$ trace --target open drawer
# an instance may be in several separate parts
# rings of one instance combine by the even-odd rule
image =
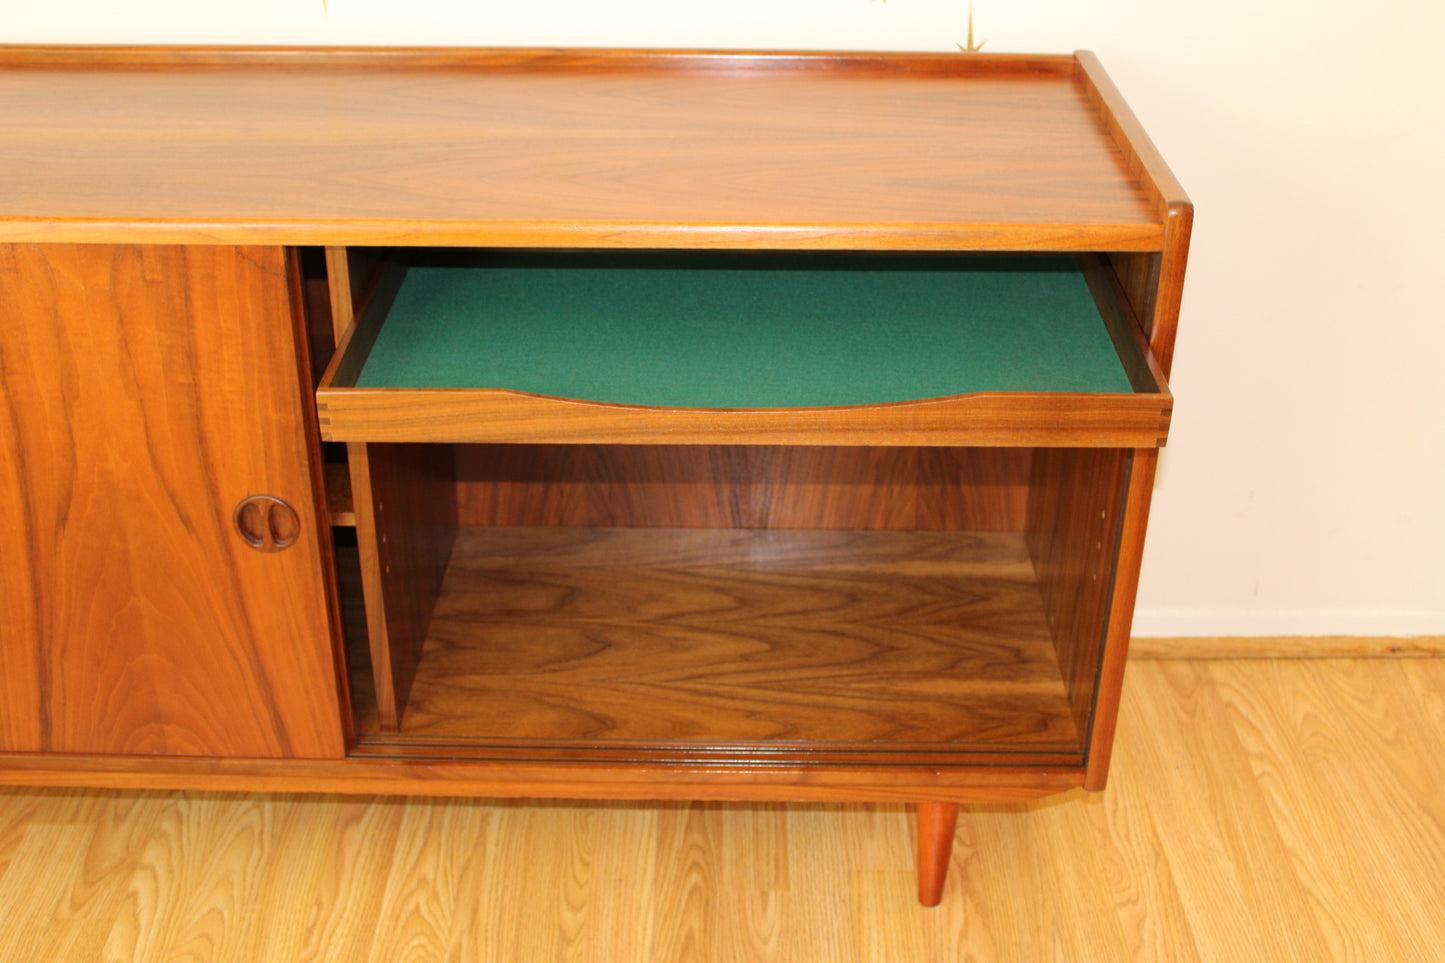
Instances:
[[[322,437],[328,441],[1014,446],[1141,448],[1165,443],[1172,404],[1167,385],[1104,258],[1065,256],[640,253],[418,252],[395,255],[337,352],[316,394]]]

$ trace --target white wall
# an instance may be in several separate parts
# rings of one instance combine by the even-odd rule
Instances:
[[[1140,635],[1445,634],[1445,315],[1437,298],[1445,272],[1445,86],[1436,67],[1445,6],[1428,0],[1386,0],[1369,6],[1333,0],[976,0],[975,29],[991,51],[1096,50],[1195,200],[1196,224],[1173,385],[1177,398],[1173,432],[1161,466],[1136,626]],[[948,50],[965,36],[967,4],[942,0],[733,0],[705,4],[658,0],[528,0],[506,3],[453,0],[285,0],[50,0],[0,0],[0,42],[409,44],[826,47]]]

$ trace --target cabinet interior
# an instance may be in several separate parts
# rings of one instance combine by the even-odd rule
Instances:
[[[1024,757],[1060,764],[1079,761],[1086,736],[1127,452],[1084,450],[743,446],[367,445],[380,606],[369,634],[365,619],[350,620],[354,718],[362,751],[545,754],[588,746],[624,754],[711,757],[739,752],[849,759],[902,751],[968,761]]]
[[[1130,454],[1126,450],[946,445],[506,444],[355,442],[331,445],[334,522],[356,521],[341,551],[356,752],[554,757],[584,750],[640,758],[874,760],[901,754],[960,763],[1031,760],[1039,765],[1082,762]],[[569,312],[610,268],[644,276],[627,278],[656,299],[681,271],[711,272],[683,298],[701,316],[709,313],[708,288],[742,283],[756,293],[759,275],[768,275],[770,301],[827,290],[809,287],[823,271],[846,277],[888,262],[883,282],[958,290],[957,260],[540,256],[475,252],[412,252],[399,258],[424,267],[411,303],[392,292],[386,307],[415,328],[401,343],[429,339],[425,325],[476,326],[475,305],[494,305],[496,299],[432,272],[498,269],[511,274],[485,284],[543,279],[552,310]],[[963,272],[987,274],[985,285],[1029,275],[1066,278],[1058,302],[1081,314],[1110,361],[1097,374],[1112,391],[1132,389],[1075,259],[967,259]],[[352,293],[363,307],[395,267],[396,253],[368,252]],[[626,325],[622,282],[589,311],[599,325]],[[387,377],[412,385],[427,378],[428,362]],[[521,332],[530,352],[566,334]],[[440,384],[470,362],[443,336],[455,361]],[[394,373],[399,349],[377,341]]]

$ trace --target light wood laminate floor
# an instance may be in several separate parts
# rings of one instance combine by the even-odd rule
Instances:
[[[945,901],[930,911],[915,902],[911,814],[902,806],[596,804],[0,789],[0,959],[7,961],[509,961],[1052,961],[1438,960],[1445,949],[1445,659],[1135,661],[1130,668],[1111,783],[1104,794],[1073,793],[1028,806],[976,807],[962,814]]]

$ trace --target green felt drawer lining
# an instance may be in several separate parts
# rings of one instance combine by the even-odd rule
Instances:
[[[499,388],[565,398],[648,406],[716,408],[767,408],[860,405],[923,399],[982,391],[1130,393],[1132,388],[1075,258],[1065,256],[981,257],[977,256],[538,254],[483,255],[464,265],[412,267],[364,366],[357,388]]]

